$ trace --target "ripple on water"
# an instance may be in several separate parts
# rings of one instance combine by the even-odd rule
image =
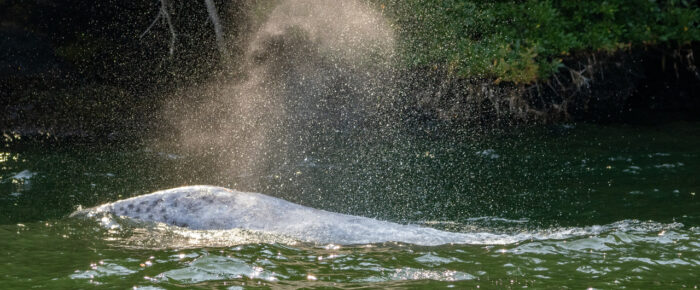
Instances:
[[[271,272],[259,266],[251,265],[244,260],[228,256],[209,255],[197,259],[184,268],[170,270],[162,273],[163,276],[182,283],[197,283],[207,281],[229,280],[245,278],[252,279],[259,279],[272,282],[281,279],[286,279],[289,277],[273,272]]]
[[[384,282],[395,281],[418,280],[454,281],[472,280],[476,278],[475,276],[464,272],[452,270],[430,270],[405,267],[406,268],[388,269],[381,269],[381,274],[361,279],[357,282]]]
[[[397,243],[383,243],[364,245],[315,244],[283,239],[272,235],[239,230],[209,231],[198,231],[156,224],[135,223],[117,218],[106,221],[99,215],[93,226],[99,228],[119,224],[116,229],[104,231],[110,245],[139,253],[137,259],[105,259],[103,264],[94,264],[71,275],[73,280],[108,281],[120,277],[137,277],[155,286],[172,285],[187,286],[228,281],[264,283],[271,285],[323,286],[335,282],[339,286],[355,283],[400,283],[404,281],[422,281],[483,283],[491,278],[495,286],[514,277],[528,277],[529,281],[580,279],[600,279],[599,287],[639,282],[653,273],[670,269],[688,271],[700,265],[695,253],[700,253],[699,228],[685,228],[681,223],[661,223],[649,221],[625,220],[609,224],[583,227],[559,227],[531,230],[518,220],[495,221],[511,225],[507,232],[473,233],[486,238],[475,244],[425,246]],[[143,259],[143,251],[153,251],[158,258]],[[469,228],[457,223],[450,223],[453,228]],[[682,280],[692,274],[679,274]]]
[[[158,254],[148,259],[152,264],[142,266],[144,259],[106,260],[102,263],[91,264],[88,269],[71,274],[71,279],[105,281],[115,277],[136,276],[141,277],[148,273],[146,281],[154,286],[180,285],[184,287],[209,283],[238,282],[265,283],[270,286],[296,285],[300,287],[328,286],[359,285],[363,283],[392,283],[406,281],[466,282],[496,286],[527,277],[533,287],[546,280],[565,281],[569,279],[600,279],[596,285],[603,288],[615,285],[630,285],[657,276],[658,270],[675,269],[674,279],[689,279],[690,269],[700,266],[695,255],[677,255],[679,244],[698,251],[697,235],[691,231],[662,224],[661,228],[640,222],[635,227],[631,221],[624,226],[608,227],[597,235],[579,236],[561,240],[537,240],[503,246],[476,246],[472,245],[428,247],[394,244],[366,246],[290,245],[254,243],[222,248],[170,250],[151,250]],[[137,250],[134,254],[143,257],[143,250]],[[660,236],[658,230],[665,227],[665,233]],[[490,251],[495,255],[483,255]]]
[[[75,273],[70,275],[70,278],[75,279],[93,279],[101,277],[114,276],[123,276],[130,275],[137,272],[137,271],[118,264],[114,262],[105,261],[101,261],[90,265],[91,269],[83,271],[77,270],[76,269]]]
[[[453,257],[448,258],[439,256],[434,253],[431,252],[416,258],[415,257],[415,261],[425,265],[434,266],[446,264],[454,262],[463,262],[463,261],[457,258]]]

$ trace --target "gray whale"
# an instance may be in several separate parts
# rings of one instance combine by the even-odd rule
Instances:
[[[148,222],[156,222],[196,230],[219,230],[242,229],[282,235],[307,242],[345,244],[367,244],[393,241],[421,245],[437,245],[453,243],[485,244],[513,242],[507,236],[487,233],[455,233],[414,225],[406,225],[368,218],[337,213],[311,208],[259,193],[243,192],[212,186],[185,186],[156,192],[106,204],[73,213],[72,216],[83,215],[90,217],[100,213],[109,213]]]

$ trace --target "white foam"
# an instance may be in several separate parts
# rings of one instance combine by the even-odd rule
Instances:
[[[24,170],[20,172],[11,177],[19,180],[28,180],[35,176],[37,173],[29,171],[30,170]]]
[[[486,150],[476,152],[476,155],[481,156],[492,159],[497,159],[501,156],[500,155],[496,153],[494,149],[484,149]]]

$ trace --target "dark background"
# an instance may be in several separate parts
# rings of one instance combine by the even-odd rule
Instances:
[[[161,9],[160,0],[116,1],[42,0],[38,1],[0,0],[0,131],[42,140],[130,141],[139,141],[145,137],[171,133],[159,114],[161,107],[173,90],[220,77],[235,79],[243,74],[234,68],[246,38],[255,25],[249,17],[260,3],[253,0],[215,1],[224,26],[229,62],[225,65],[215,43],[214,30],[202,1],[171,0],[169,10],[177,34],[173,55],[169,53],[171,38],[167,25],[160,19],[144,34]],[[699,76],[697,68],[698,43],[679,48],[668,44],[651,45],[610,54],[597,52],[578,52],[563,60],[568,67],[583,68],[594,57],[597,71],[590,86],[576,88],[566,72],[560,74],[556,82],[551,78],[531,85],[495,84],[490,80],[453,78],[444,69],[402,70],[399,83],[401,116],[410,127],[423,128],[441,122],[459,126],[478,125],[488,127],[494,124],[509,126],[530,122],[511,115],[494,115],[488,104],[473,105],[463,101],[472,97],[464,93],[467,86],[486,86],[506,97],[510,94],[523,94],[534,108],[543,108],[546,117],[535,121],[549,123],[566,121],[658,123],[669,120],[700,119]],[[455,108],[455,103],[465,104],[454,114],[470,118],[445,120],[438,115],[447,108]],[[565,114],[550,108],[560,100],[563,94],[572,100]],[[416,104],[426,97],[432,101],[427,104]]]
[[[52,131],[54,138],[71,137],[98,139],[127,139],[137,137],[145,130],[157,128],[157,110],[166,94],[175,87],[200,82],[217,74],[234,73],[222,69],[212,24],[209,20],[203,1],[170,1],[170,14],[177,33],[173,55],[169,54],[171,35],[164,21],[160,18],[147,33],[143,34],[161,10],[161,2],[156,0],[114,1],[45,0],[41,1],[1,0],[0,5],[0,112],[0,130],[18,132],[23,135],[37,137]],[[247,27],[246,12],[252,1],[216,1],[221,21],[226,24],[224,34],[233,40],[241,38]],[[234,55],[239,52],[234,40],[228,50]]]

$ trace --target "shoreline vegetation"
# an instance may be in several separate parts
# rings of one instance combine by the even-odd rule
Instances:
[[[613,0],[609,1],[562,1],[373,0],[366,2],[382,12],[397,32],[398,57],[397,98],[401,103],[395,114],[408,124],[437,124],[486,128],[579,121],[592,122],[659,122],[667,119],[697,119],[700,111],[700,73],[696,56],[700,51],[700,4],[694,1]],[[219,39],[208,19],[207,7],[198,1],[171,1],[172,24],[179,32],[173,55],[169,55],[172,38],[168,27],[157,23],[144,35],[161,5],[159,1],[108,1],[98,6],[75,1],[38,1],[0,0],[0,107],[0,130],[6,136],[22,136],[43,140],[133,141],[169,132],[161,120],[160,109],[176,88],[200,85],[214,78],[236,78],[244,73],[232,68],[241,55],[248,36],[273,5],[268,1],[206,1],[217,5],[232,58],[228,63],[221,63]]]
[[[444,119],[465,122],[485,120],[526,121],[548,123],[566,121],[621,121],[654,111],[686,113],[685,109],[697,112],[699,103],[695,96],[699,95],[700,73],[695,55],[699,52],[700,28],[700,4],[693,1],[614,0],[610,1],[480,1],[458,0],[434,1],[412,0],[377,0],[377,4],[399,28],[401,42],[400,55],[405,67],[428,69],[428,74],[443,79],[441,86],[452,91],[428,102],[428,108]]]

